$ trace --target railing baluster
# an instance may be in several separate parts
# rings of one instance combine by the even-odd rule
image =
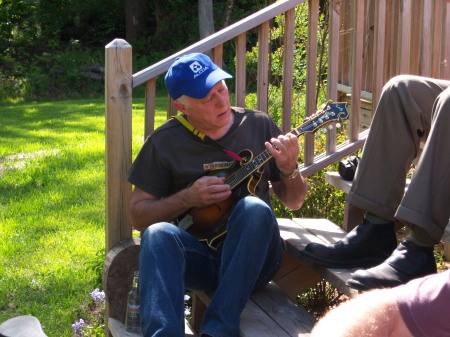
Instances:
[[[309,116],[316,111],[316,99],[317,77],[317,42],[319,1],[315,0],[309,0],[308,13],[309,11],[308,20],[308,30],[307,53],[307,63],[306,96],[306,116]],[[306,134],[304,142],[304,162],[306,166],[313,164],[314,160],[314,134]]]
[[[237,36],[236,41],[236,76],[235,80],[236,86],[236,106],[241,107],[245,107],[246,85],[246,32]]]
[[[215,64],[221,68],[223,67],[223,44],[219,44],[221,45],[216,46],[213,48],[213,52],[212,59]]]
[[[373,110],[376,104],[373,102],[378,102],[379,96],[380,98],[382,88],[385,82],[385,51],[386,35],[385,37],[386,27],[386,0],[380,0],[376,2],[375,11],[376,11],[375,26],[375,47],[374,68],[380,70],[374,73],[373,93],[372,108]]]
[[[294,37],[295,29],[295,7],[285,13],[284,41],[283,62],[282,108],[283,113],[282,118],[282,129],[284,133],[289,132],[292,128],[291,122],[292,118],[293,86],[293,75],[294,71],[293,67],[294,63],[294,51],[295,41]]]
[[[258,27],[258,42],[259,46],[258,51],[258,64],[257,87],[257,109],[263,111],[268,112],[268,97],[269,75],[269,50],[270,32],[270,28],[269,21],[266,21]]]
[[[156,78],[153,78],[146,82],[145,87],[145,113],[144,117],[145,119],[144,134],[144,138],[147,138],[153,131],[155,127],[155,112],[156,90]]]
[[[360,117],[362,80],[363,59],[364,37],[364,13],[365,1],[355,0],[353,2],[354,9],[353,14],[355,18],[353,37],[353,50],[352,79],[351,121],[350,126],[350,141],[357,141],[359,134]]]
[[[450,80],[450,38],[444,34],[443,35],[442,39],[443,47],[443,53],[441,65],[441,77]],[[444,33],[445,32],[450,32],[450,3],[445,4],[445,24],[443,28]]]
[[[340,22],[340,10],[341,0],[331,0],[329,7],[329,28],[328,51],[328,64],[327,87],[327,98],[334,101],[338,99],[337,95],[338,73],[339,49],[339,38],[340,36],[339,32]],[[326,152],[328,155],[336,151],[336,129],[333,127],[327,134]]]

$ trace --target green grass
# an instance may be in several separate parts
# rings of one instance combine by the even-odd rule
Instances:
[[[19,315],[34,315],[40,320],[48,337],[73,336],[71,325],[80,318],[86,319],[89,315],[90,292],[100,286],[101,269],[104,259],[105,231],[105,140],[104,136],[105,120],[103,99],[30,103],[0,104],[0,309],[0,322]],[[277,216],[323,217],[331,219],[342,216],[334,207],[343,196],[324,184],[322,174],[310,178],[310,193],[307,201],[300,211],[288,212],[275,201],[274,205]],[[133,112],[133,155],[137,154],[143,143],[143,99],[134,99]],[[165,120],[166,99],[162,97],[156,101],[157,118],[156,127]]]
[[[72,323],[85,315],[86,306],[91,299],[89,293],[99,286],[100,268],[104,258],[105,228],[105,176],[104,99],[34,103],[0,104],[0,297],[0,322],[19,315],[34,315],[40,320],[48,337],[72,336]],[[135,154],[143,143],[143,101],[137,99],[133,109],[134,127],[133,145]],[[158,100],[157,104],[160,116],[157,123],[164,121],[165,102]]]

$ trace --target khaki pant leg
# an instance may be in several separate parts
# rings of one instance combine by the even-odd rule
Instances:
[[[424,148],[423,153],[416,168],[413,178],[397,212],[396,217],[401,220],[418,225],[425,229],[431,237],[437,241],[441,239],[450,216],[450,88],[440,94],[435,103],[433,110],[433,117],[431,130]]]
[[[390,80],[384,87],[371,127],[348,199],[351,204],[387,219],[393,219],[397,209],[403,197],[406,178],[407,173],[414,158],[418,155],[421,142],[425,141],[428,136],[431,126],[431,115],[434,103],[439,94],[450,86],[450,81],[439,80],[409,75],[401,75]]]

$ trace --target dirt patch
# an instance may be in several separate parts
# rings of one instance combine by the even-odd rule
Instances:
[[[0,178],[8,169],[22,169],[27,166],[28,162],[33,159],[46,157],[51,155],[55,155],[61,152],[57,149],[52,150],[40,150],[33,152],[27,153],[23,153],[15,154],[7,156],[0,156]]]

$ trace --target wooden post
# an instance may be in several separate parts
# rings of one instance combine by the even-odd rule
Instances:
[[[132,136],[131,132],[132,92],[132,48],[125,40],[116,39],[105,47],[105,97],[106,129],[105,133],[106,141],[106,253],[122,239],[131,237],[131,229],[129,215],[129,205],[131,197],[131,184],[127,182],[126,175],[131,165],[131,146]]]
[[[126,174],[131,165],[131,147],[132,135],[131,131],[132,93],[132,48],[125,40],[115,39],[105,47],[105,120],[106,166],[105,170],[106,178],[106,238],[105,247],[107,253],[122,239],[131,237],[131,227],[129,217],[129,205],[131,197],[131,186],[126,179]],[[110,309],[108,301],[106,307],[106,317],[109,317]],[[106,327],[106,337],[112,336]]]

